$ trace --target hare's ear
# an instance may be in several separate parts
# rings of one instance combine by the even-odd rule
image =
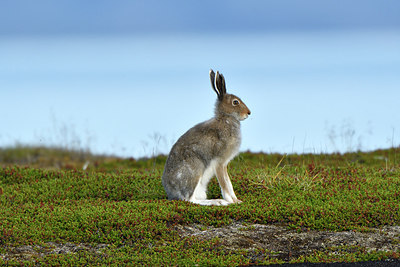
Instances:
[[[216,93],[218,97],[219,101],[220,100],[222,99],[221,93],[217,90],[216,85],[216,80],[215,73],[211,68],[209,73],[210,75],[210,79],[211,85],[213,89]]]
[[[219,98],[221,101],[223,97],[226,93],[226,88],[224,76],[217,71],[215,81],[215,85],[217,90],[218,90],[219,94]]]
[[[222,100],[224,95],[226,94],[226,89],[224,76],[217,71],[217,75],[211,68],[210,73],[210,79],[213,90],[216,92],[219,100]]]

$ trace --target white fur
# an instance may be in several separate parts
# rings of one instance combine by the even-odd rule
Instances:
[[[238,199],[237,198],[234,192],[232,184],[229,178],[226,181],[228,186],[228,190],[229,191],[225,192],[221,189],[221,191],[223,198],[224,199],[230,203],[234,203],[234,199]]]
[[[228,187],[228,193],[221,190],[223,199],[207,199],[207,190],[208,184],[212,177],[216,175],[216,167],[220,165],[216,160],[212,160],[208,168],[204,172],[203,176],[200,178],[198,183],[192,195],[189,200],[189,202],[202,205],[215,205],[219,206],[224,205],[228,205],[234,203],[234,199],[237,199],[235,194],[233,188],[232,184],[229,178],[227,179]],[[235,152],[232,156],[232,159],[236,154]],[[229,159],[227,162],[231,161]]]
[[[226,206],[230,204],[232,204],[232,202],[229,202],[223,199],[207,199],[203,200],[197,200],[191,201],[192,203],[201,205],[210,206],[214,205],[217,206]]]
[[[192,195],[189,200],[190,202],[197,203],[194,201],[199,200],[206,200],[207,198],[207,188],[208,184],[211,179],[215,174],[215,169],[218,163],[214,160],[215,161],[211,161],[210,165],[208,167],[204,172],[203,176],[200,178],[198,183]]]

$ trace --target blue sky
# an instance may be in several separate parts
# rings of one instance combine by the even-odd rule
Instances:
[[[31,1],[27,0],[6,0],[0,2],[0,34],[99,34],[104,33],[113,34],[145,33],[154,32],[158,33],[173,32],[236,32],[285,31],[318,30],[400,28],[400,19],[398,15],[400,10],[400,2],[395,0],[355,0],[351,1],[339,0],[329,0],[325,1],[313,0],[267,1],[253,0],[241,1],[235,0],[213,1],[173,0],[169,1],[151,0],[120,0],[116,1],[104,0],[93,1],[63,0],[56,1],[48,0]]]
[[[360,149],[367,150],[400,145],[398,104],[400,83],[400,1],[289,1],[1,1],[0,6],[0,110],[0,147],[17,144],[56,145],[88,148],[94,152],[138,157],[150,155],[154,152],[167,153],[173,142],[190,127],[211,117],[216,97],[210,86],[208,74],[209,67],[221,71],[226,78],[229,91],[240,96],[252,110],[252,115],[242,123],[243,135],[242,150],[289,153],[348,151]]]

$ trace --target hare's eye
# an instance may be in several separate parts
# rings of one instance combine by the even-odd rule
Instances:
[[[235,106],[239,105],[240,101],[239,103],[239,100],[235,99],[232,101],[233,106]]]

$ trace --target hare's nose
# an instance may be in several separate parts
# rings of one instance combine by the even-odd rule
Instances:
[[[251,115],[251,111],[249,109],[248,111],[248,115]]]

